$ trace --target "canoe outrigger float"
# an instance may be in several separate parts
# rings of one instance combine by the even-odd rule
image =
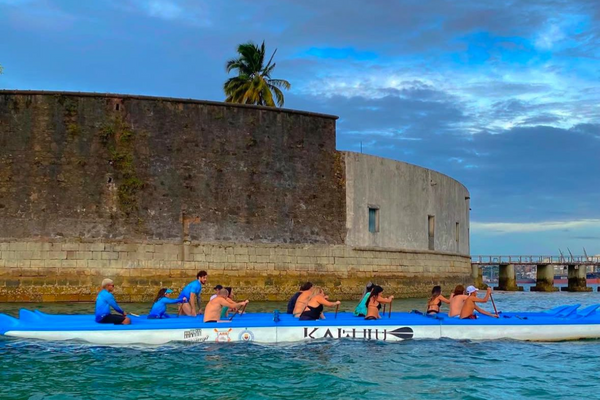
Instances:
[[[0,334],[10,337],[56,341],[70,340],[109,345],[144,344],[158,345],[173,342],[253,342],[270,344],[310,341],[320,339],[336,340],[340,339],[373,340],[395,342],[410,339],[434,339],[447,338],[461,340],[484,340],[507,339],[533,341],[559,341],[600,338],[600,303],[580,310],[578,304],[561,306],[545,312],[500,313],[500,318],[481,316],[475,320],[462,320],[442,314],[427,316],[417,312],[396,312],[383,316],[381,320],[369,321],[354,316],[350,313],[326,313],[326,319],[317,321],[300,321],[288,314],[270,313],[248,313],[226,322],[205,323],[199,318],[187,317],[160,319],[148,319],[144,316],[132,317],[132,324],[127,326],[96,323],[93,315],[54,315],[21,309],[19,319],[0,313]]]

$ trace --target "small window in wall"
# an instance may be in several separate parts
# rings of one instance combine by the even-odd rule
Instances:
[[[369,232],[374,233],[379,232],[379,209],[375,207],[369,207],[368,212],[369,210]]]
[[[456,248],[458,252],[460,245],[460,226],[459,222],[456,222],[455,229],[455,234]]]
[[[434,250],[435,236],[435,216],[429,214],[428,219],[428,236],[429,242],[428,246],[429,250]]]

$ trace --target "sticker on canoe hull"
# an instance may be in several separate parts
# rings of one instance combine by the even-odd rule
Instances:
[[[183,332],[184,339],[185,341],[198,342],[203,342],[207,340],[208,339],[208,335],[203,335],[202,333],[202,329],[191,329]]]
[[[240,341],[249,342],[254,341],[254,335],[251,331],[247,330],[245,330],[240,333],[238,338]]]
[[[231,340],[230,336],[229,335],[232,330],[232,328],[227,329],[229,330],[221,331],[217,329],[214,329],[217,335],[215,341],[218,342],[230,342]]]
[[[412,328],[408,327],[400,327],[393,330],[374,328],[366,328],[362,329],[350,328],[346,329],[342,328],[308,328],[304,327],[303,336],[306,339],[319,339],[323,338],[340,339],[344,338],[370,340],[380,340],[384,341],[388,339],[388,336],[392,336],[404,340],[413,338],[414,332]]]

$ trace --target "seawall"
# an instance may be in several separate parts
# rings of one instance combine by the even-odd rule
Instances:
[[[160,287],[170,287],[177,291],[194,278],[198,270],[205,269],[210,273],[205,297],[211,294],[213,285],[220,284],[234,287],[238,298],[249,298],[255,300],[285,300],[296,291],[299,285],[307,280],[327,288],[332,297],[355,301],[360,295],[366,282],[372,281],[385,286],[386,293],[401,297],[415,297],[429,292],[433,284],[440,284],[449,289],[459,283],[465,283],[470,270],[470,257],[424,251],[395,251],[373,248],[358,249],[340,245],[240,244],[158,244],[91,242],[46,242],[17,241],[0,243],[0,302],[93,301],[103,277],[112,277],[117,285],[116,296],[121,301],[150,301]]]

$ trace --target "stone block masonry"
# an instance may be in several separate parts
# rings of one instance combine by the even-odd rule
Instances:
[[[117,285],[116,295],[119,302],[151,301],[160,287],[168,287],[177,291],[194,278],[198,270],[205,269],[209,274],[209,283],[203,297],[209,296],[215,284],[235,287],[237,298],[248,298],[252,300],[286,300],[306,280],[325,287],[332,297],[347,300],[357,300],[366,282],[373,281],[385,287],[386,293],[401,297],[426,296],[433,285],[440,284],[449,292],[457,283],[466,284],[471,269],[470,257],[424,251],[407,251],[370,248],[358,249],[340,245],[246,244],[154,243],[141,243],[64,241],[56,242],[21,241],[0,242],[0,302],[16,302],[93,301],[104,277],[111,277]]]

